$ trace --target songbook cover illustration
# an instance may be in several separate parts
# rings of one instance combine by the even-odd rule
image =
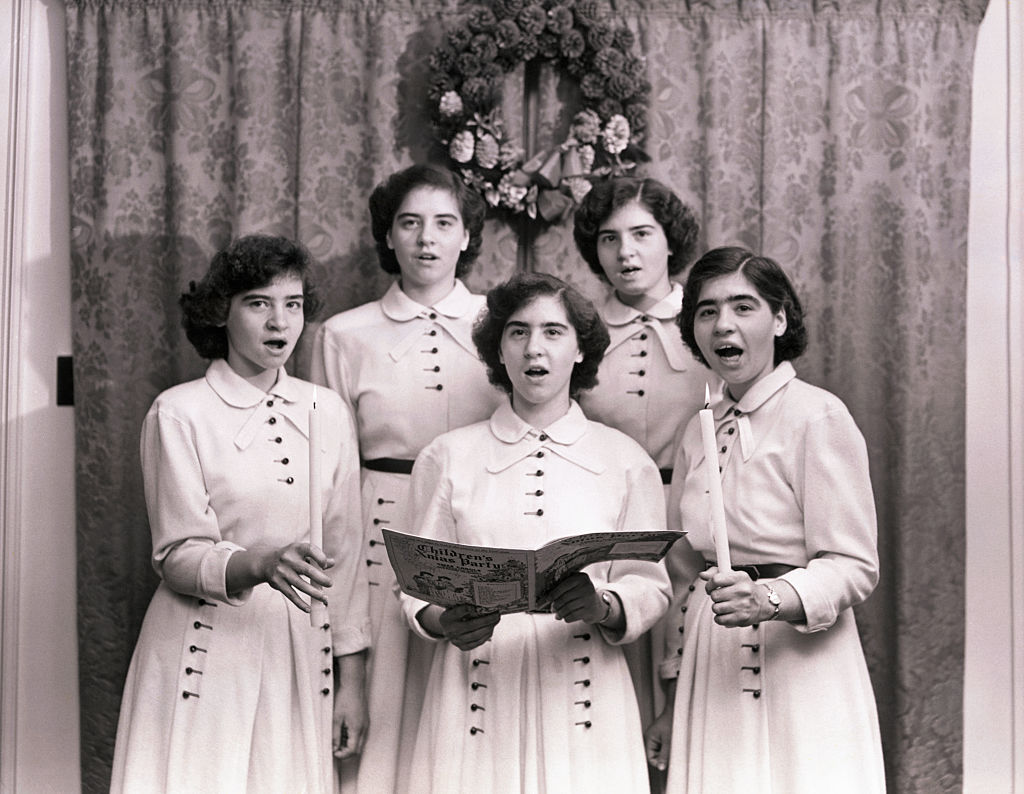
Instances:
[[[588,533],[568,536],[551,541],[538,549],[511,549],[466,545],[416,536],[384,528],[383,532],[386,549],[400,587],[408,595],[445,607],[466,603],[476,605],[483,610],[504,612],[545,611],[551,602],[546,593],[563,577],[596,562],[629,559],[656,562],[662,559],[674,542],[683,536],[683,532],[665,530]]]

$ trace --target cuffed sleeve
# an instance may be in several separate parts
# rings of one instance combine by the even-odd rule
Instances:
[[[877,525],[865,443],[851,416],[842,404],[832,404],[828,411],[807,426],[796,479],[797,497],[803,502],[808,564],[783,576],[800,595],[807,618],[806,624],[795,624],[796,630],[810,632],[823,630],[833,625],[841,612],[864,601],[878,582]]]
[[[140,453],[144,473],[145,493],[153,543],[152,563],[157,573],[172,589],[181,594],[208,598],[235,605],[245,603],[247,591],[228,595],[225,572],[229,556],[243,547],[222,539],[190,428],[167,411],[157,401],[144,419]]]
[[[328,595],[328,606],[331,620],[334,655],[345,655],[363,650],[370,645],[369,584],[361,552],[362,540],[362,519],[358,447],[353,418],[340,397],[334,391],[322,391],[318,398],[328,417],[325,444],[330,444],[336,461],[330,480],[330,494],[325,494],[324,539],[326,553],[335,559],[335,567],[329,572],[334,583]]]

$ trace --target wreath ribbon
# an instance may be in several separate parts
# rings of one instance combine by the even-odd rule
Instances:
[[[521,166],[517,175],[517,184],[528,186],[534,183],[538,185],[537,204],[537,212],[548,224],[566,219],[571,213],[575,203],[563,184],[563,180],[570,177],[585,177],[581,159],[574,147],[564,151],[559,146],[539,152]]]

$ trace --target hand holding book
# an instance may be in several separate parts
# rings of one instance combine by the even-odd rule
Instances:
[[[631,559],[655,562],[661,560],[673,543],[685,533],[675,531],[637,531],[590,533],[559,538],[535,550],[482,547],[435,540],[384,529],[383,533],[390,561],[401,589],[409,595],[444,607],[465,604],[475,605],[477,612],[493,612],[544,611],[550,607],[552,588],[568,575],[596,562]]]

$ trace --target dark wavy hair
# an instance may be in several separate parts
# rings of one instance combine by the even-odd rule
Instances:
[[[182,323],[187,337],[201,357],[208,359],[228,358],[228,343],[226,327],[231,301],[235,295],[271,284],[279,276],[293,274],[302,279],[303,287],[303,314],[306,322],[315,317],[322,304],[311,278],[312,259],[306,249],[298,243],[283,237],[254,234],[238,238],[214,256],[206,274],[198,283],[191,282],[189,291],[180,296],[179,303],[183,311]]]
[[[576,334],[583,360],[575,365],[570,380],[570,395],[575,398],[581,391],[593,388],[597,383],[597,371],[610,340],[607,329],[592,302],[571,285],[551,275],[540,273],[520,273],[487,292],[487,307],[475,324],[472,337],[480,357],[486,365],[490,382],[508,393],[512,392],[512,383],[500,358],[501,342],[507,321],[518,309],[540,296],[553,296],[559,299]]]
[[[486,207],[481,197],[450,170],[436,164],[417,164],[394,173],[374,189],[369,199],[372,235],[375,240],[380,266],[388,274],[400,274],[400,266],[393,249],[388,246],[387,237],[402,202],[413,189],[420,187],[430,187],[450,192],[459,208],[463,224],[469,235],[468,247],[461,253],[456,267],[455,276],[460,279],[468,273],[480,252]]]
[[[786,332],[774,339],[774,362],[776,366],[783,361],[797,359],[806,349],[808,341],[802,305],[790,280],[779,264],[772,259],[757,255],[742,247],[719,247],[709,251],[699,258],[690,271],[685,285],[682,307],[677,319],[683,341],[701,363],[710,366],[698,347],[694,333],[694,322],[703,285],[714,278],[740,272],[750,281],[762,299],[766,301],[773,313],[783,310],[786,318]]]
[[[668,270],[669,276],[680,274],[693,259],[698,239],[699,223],[692,209],[681,201],[671,189],[655,179],[636,177],[620,177],[596,183],[583,200],[575,213],[573,233],[577,248],[593,273],[605,283],[610,283],[600,263],[597,247],[597,240],[601,225],[618,209],[634,201],[646,208],[663,229],[669,247]]]

